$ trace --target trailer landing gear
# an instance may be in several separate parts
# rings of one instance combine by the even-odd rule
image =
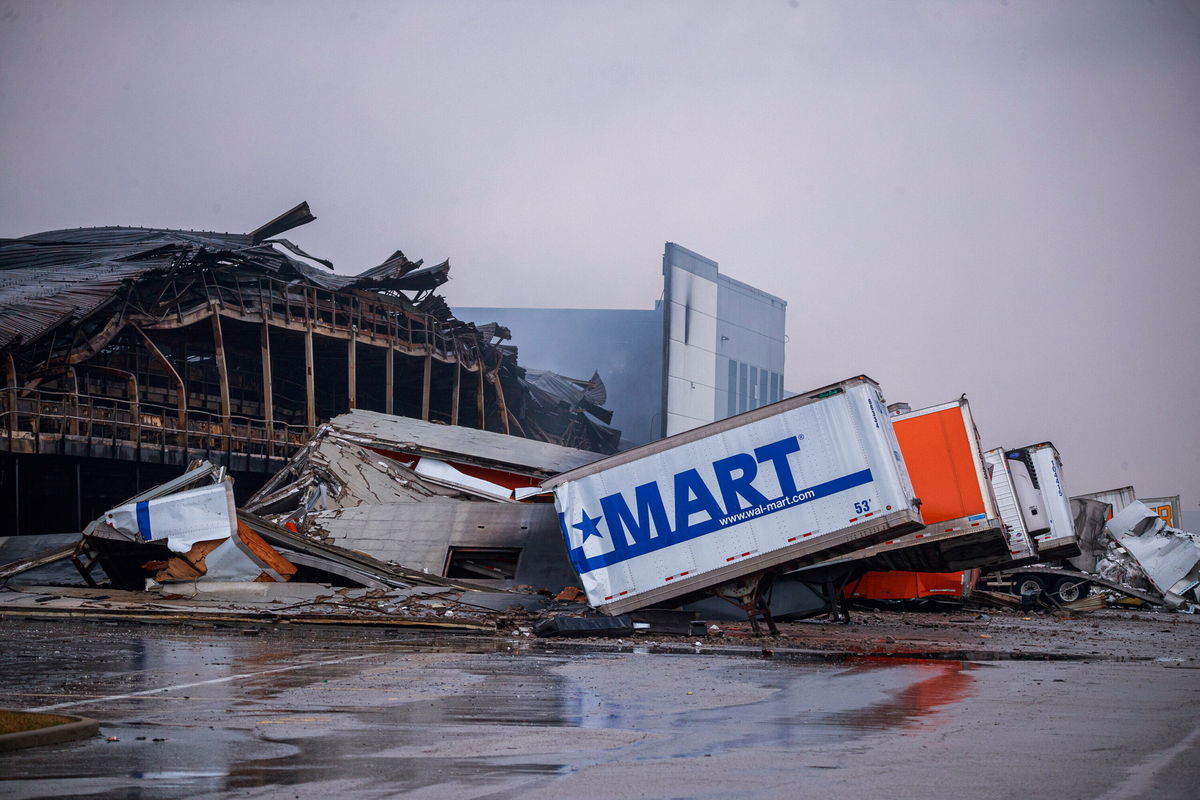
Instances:
[[[755,637],[762,635],[759,619],[760,615],[766,623],[770,636],[778,636],[779,632],[771,613],[765,596],[770,587],[770,576],[760,573],[720,585],[711,590],[713,594],[737,606],[745,611]]]

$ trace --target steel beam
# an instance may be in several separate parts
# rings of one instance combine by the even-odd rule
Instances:
[[[357,342],[356,329],[351,325],[350,335],[347,352],[348,362],[347,387],[348,395],[348,407],[351,411],[356,408],[357,370],[357,360],[356,356],[357,352]]]
[[[432,362],[432,348],[425,354],[422,387],[421,419],[428,422],[430,418],[430,398],[431,384]]]
[[[388,346],[385,347],[385,395],[384,412],[390,415],[394,413],[394,369],[395,353],[389,341]]]
[[[271,445],[274,440],[274,431],[273,380],[270,347],[269,326],[265,321],[261,328],[261,356],[262,378],[262,405],[266,429],[266,438],[268,442],[268,454],[274,454]]]
[[[306,387],[306,424],[310,437],[315,431],[316,426],[314,372],[313,339],[313,328],[310,320],[305,330],[305,357],[306,371],[305,375]]]
[[[220,315],[215,309],[211,316],[214,342],[216,364],[220,385],[220,396],[222,425],[223,433],[228,437],[232,436],[231,423],[231,404],[227,365]]]

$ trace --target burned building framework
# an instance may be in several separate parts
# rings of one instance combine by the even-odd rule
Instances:
[[[0,499],[10,510],[0,528],[5,533],[75,530],[102,510],[201,457],[239,473],[239,492],[249,494],[306,442],[320,422],[354,407],[501,432],[586,449],[612,452],[620,435],[573,406],[536,389],[525,377],[503,327],[460,322],[434,290],[448,279],[449,262],[427,267],[397,251],[383,263],[356,276],[334,275],[332,265],[275,236],[315,219],[304,203],[247,235],[136,228],[93,228],[50,232],[0,241],[0,353],[5,371],[0,438]]]

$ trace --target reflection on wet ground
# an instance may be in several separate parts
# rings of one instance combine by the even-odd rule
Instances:
[[[259,787],[338,786],[338,796],[390,796],[423,787],[499,784],[524,775],[530,780],[602,762],[706,756],[769,743],[776,746],[845,741],[877,732],[938,724],[938,710],[971,696],[975,663],[867,658],[836,664],[695,655],[544,653],[505,650],[503,643],[359,641],[351,637],[245,638],[223,632],[161,633],[145,637],[133,628],[79,638],[50,633],[23,638],[16,652],[0,656],[6,680],[0,706],[34,707],[56,703],[76,703],[64,712],[96,715],[120,742],[92,741],[5,755],[0,794],[23,798],[74,795],[152,798],[216,794]],[[134,692],[174,686],[167,692],[131,697]],[[585,680],[572,671],[583,662],[589,671]],[[93,704],[95,697],[122,696]]]

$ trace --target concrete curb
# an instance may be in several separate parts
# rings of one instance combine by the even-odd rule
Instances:
[[[15,750],[59,743],[92,737],[99,733],[99,722],[93,719],[68,715],[55,715],[69,717],[72,721],[49,727],[0,735],[0,753]]]

